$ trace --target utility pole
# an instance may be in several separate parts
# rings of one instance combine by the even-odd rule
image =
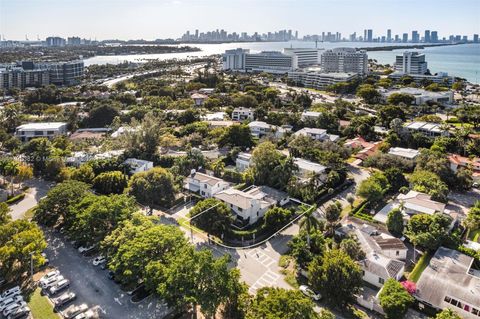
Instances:
[[[33,252],[31,252],[30,255],[30,271],[32,282],[33,280],[33,270],[34,272],[33,267]]]

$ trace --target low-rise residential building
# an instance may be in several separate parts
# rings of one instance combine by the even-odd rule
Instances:
[[[207,95],[199,93],[195,93],[191,95],[191,98],[194,100],[195,106],[202,106],[204,102],[208,97]]]
[[[130,167],[130,173],[133,174],[147,171],[153,168],[154,164],[153,162],[134,158],[129,158],[123,163]]]
[[[249,108],[239,107],[241,108],[235,108],[232,113],[232,120],[237,121],[241,121],[248,120],[253,121],[254,119],[254,110]]]
[[[321,112],[309,111],[303,111],[301,115],[301,120],[304,121],[312,120],[314,121],[318,119],[321,114]]]
[[[214,195],[215,198],[225,203],[236,215],[239,222],[243,224],[253,224],[263,217],[265,213],[268,209],[277,205],[282,206],[289,202],[288,194],[266,186],[252,186],[244,190],[240,190],[233,188],[229,188],[219,192]]]
[[[315,140],[323,141],[328,140],[335,142],[339,139],[338,135],[329,134],[328,135],[326,130],[324,129],[312,128],[304,128],[294,133],[295,136],[307,136]]]
[[[467,168],[472,170],[472,176],[474,180],[480,180],[480,158],[470,158],[464,157],[458,154],[451,154],[447,157],[450,163],[450,167],[455,174],[460,168]]]
[[[313,174],[319,175],[323,177],[327,177],[326,176],[327,167],[324,166],[320,164],[313,162],[300,158],[294,158],[294,163],[297,165],[298,169],[297,176],[303,179],[307,179],[311,177],[312,177]]]
[[[237,157],[236,160],[236,169],[241,172],[245,171],[247,169],[251,166],[252,160],[252,154],[243,152],[240,152]]]
[[[226,117],[226,113],[224,112],[214,112],[212,113],[208,113],[201,117],[203,120],[210,121],[222,121]]]
[[[398,281],[402,277],[405,269],[405,261],[407,254],[407,248],[400,239],[391,236],[380,232],[371,226],[364,225],[361,227],[354,227],[353,233],[357,238],[363,251],[365,252],[365,259],[360,262],[363,272],[363,280],[379,288],[391,277]]]
[[[416,292],[414,296],[420,303],[420,308],[429,307],[439,311],[449,307],[464,319],[476,319],[480,318],[480,271],[474,268],[474,258],[466,255],[458,251],[450,249],[444,247],[440,247],[431,259],[428,265],[422,273],[416,284]]]
[[[210,198],[219,192],[228,189],[230,186],[230,184],[222,179],[203,173],[192,170],[191,174],[186,178],[184,185],[184,189],[196,193],[205,198]]]
[[[269,124],[265,122],[261,121],[253,121],[248,124],[249,127],[252,135],[256,137],[260,138],[264,136],[272,136],[277,138],[281,138],[287,132],[284,128]]]
[[[380,141],[376,142],[370,142],[366,141],[363,137],[356,137],[356,138],[348,140],[345,142],[344,146],[353,149],[355,149],[360,150],[353,156],[356,158],[361,160],[365,160],[368,157],[376,153],[381,143]]]
[[[428,122],[427,122],[416,121],[405,124],[404,128],[408,130],[408,131],[412,133],[416,132],[421,133],[427,136],[432,137],[445,136],[449,136],[449,134],[448,130],[443,129],[440,124]]]
[[[414,160],[420,155],[420,151],[414,149],[397,147],[392,147],[391,149],[390,147],[388,154],[406,159],[413,160]]]
[[[418,214],[427,214],[431,215],[435,213],[448,213],[446,210],[446,204],[432,200],[430,195],[411,190],[406,194],[399,194],[395,200],[384,207],[374,216],[374,220],[385,224],[387,220],[387,216],[390,211],[395,208],[401,208],[401,211],[404,217],[404,224],[407,223],[411,216]]]
[[[67,128],[68,124],[64,122],[44,122],[42,123],[30,123],[21,125],[16,128],[15,134],[22,142],[26,142],[30,140],[30,139],[42,137],[47,138],[52,138],[59,135],[67,135]]]
[[[453,104],[454,100],[454,96],[453,91],[448,90],[448,91],[433,92],[422,89],[416,88],[407,87],[403,88],[390,90],[380,90],[381,95],[386,102],[389,96],[395,93],[410,94],[414,99],[412,104],[419,105],[425,104],[429,102],[435,102],[441,104]]]
[[[406,76],[412,78],[412,80],[416,82],[416,83],[420,83],[423,81],[430,81],[434,83],[441,84],[446,84],[451,85],[453,84],[455,79],[453,76],[449,76],[447,72],[439,72],[433,75],[421,74],[405,74],[402,72],[397,71],[392,73],[387,77],[396,81],[397,81]]]

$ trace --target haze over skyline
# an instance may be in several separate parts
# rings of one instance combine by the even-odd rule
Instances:
[[[32,40],[38,38],[43,39],[48,36],[77,36],[99,40],[110,39],[137,39],[178,38],[187,30],[193,31],[198,28],[201,32],[222,29],[231,32],[261,33],[283,29],[298,30],[300,37],[307,34],[317,34],[323,31],[340,32],[344,38],[354,32],[361,33],[365,29],[373,29],[376,36],[385,35],[387,29],[392,29],[392,34],[400,34],[417,30],[422,34],[424,29],[437,30],[440,37],[447,37],[451,34],[469,35],[480,32],[480,1],[476,0],[453,1],[449,0],[335,0],[232,0],[228,1],[216,0],[94,0],[0,0],[0,33],[8,40],[24,40],[26,35]]]

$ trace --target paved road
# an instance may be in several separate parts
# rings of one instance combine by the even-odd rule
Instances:
[[[25,212],[37,205],[39,200],[46,195],[50,187],[49,182],[39,179],[33,179],[24,183],[31,188],[29,188],[24,199],[16,204],[10,206],[11,210],[12,220],[23,219]]]
[[[88,258],[83,256],[67,242],[58,236],[61,236],[49,230],[44,230],[49,245],[46,251],[51,266],[59,269],[63,276],[71,281],[70,291],[73,291],[77,296],[77,300],[72,304],[80,304],[85,303],[91,307],[98,306],[102,314],[102,318],[115,319],[137,319],[162,318],[166,315],[167,309],[162,305],[152,296],[137,304],[131,303],[129,295],[121,290],[117,284],[107,278],[107,271],[95,266],[91,263],[92,257]]]

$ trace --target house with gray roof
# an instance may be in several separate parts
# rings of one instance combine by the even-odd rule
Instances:
[[[458,251],[450,249],[441,246],[430,260],[429,264],[423,272],[416,284],[417,289],[414,296],[419,302],[421,307],[429,307],[439,310],[450,308],[463,318],[468,319],[476,319],[480,318],[480,270],[474,267],[474,258],[468,256]]]

